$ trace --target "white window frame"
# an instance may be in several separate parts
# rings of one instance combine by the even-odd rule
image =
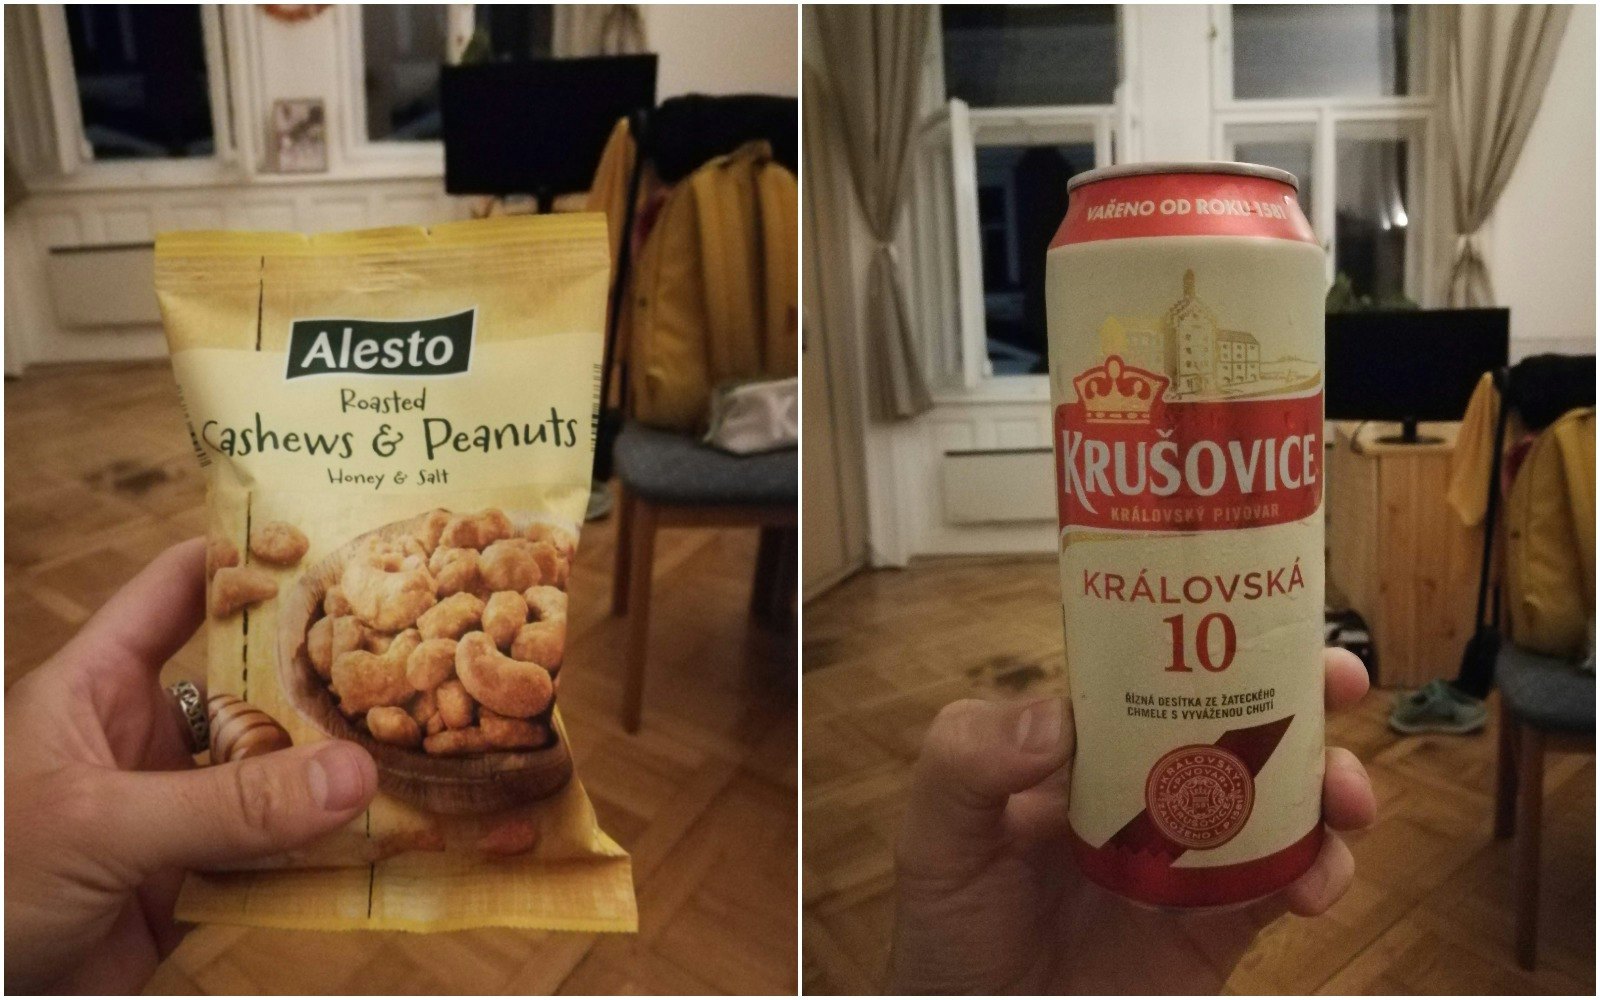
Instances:
[[[97,161],[87,139],[70,44],[65,4],[40,4],[40,30],[49,101],[56,132],[56,155],[62,177],[29,182],[38,188],[87,188],[198,185],[237,182],[249,173],[240,155],[235,130],[235,109],[229,84],[233,72],[222,4],[199,4],[214,138],[214,153],[208,157],[158,158]]]
[[[1113,164],[1115,155],[1126,156],[1128,125],[1122,84],[1118,85],[1114,103],[1097,105],[1053,105],[971,108],[955,97],[923,121],[920,142],[939,144],[949,149],[953,226],[944,227],[929,208],[927,195],[915,199],[908,216],[919,216],[917,229],[925,240],[931,228],[936,245],[954,248],[955,266],[919,266],[914,276],[913,312],[921,318],[921,327],[935,331],[927,350],[935,379],[931,391],[936,403],[1048,401],[1051,392],[1048,374],[995,375],[989,361],[983,292],[981,234],[977,203],[976,149],[986,145],[1048,145],[1094,142],[1096,167]],[[924,85],[938,95],[944,95],[942,26],[936,18],[931,25]],[[1130,65],[1129,20],[1125,5],[1118,5],[1119,39],[1124,70]],[[954,325],[936,320],[948,315],[954,306]],[[925,144],[917,150],[919,161],[927,152]],[[920,180],[923,168],[916,167],[913,172]]]
[[[1335,278],[1337,253],[1335,223],[1338,189],[1336,143],[1341,138],[1405,138],[1410,141],[1407,184],[1411,219],[1406,228],[1405,294],[1422,302],[1430,249],[1422,217],[1432,205],[1434,179],[1429,168],[1437,139],[1436,101],[1427,91],[1432,50],[1426,7],[1413,7],[1410,95],[1390,97],[1354,97],[1238,99],[1233,96],[1232,4],[1215,4],[1211,5],[1213,87],[1212,156],[1219,159],[1234,159],[1234,144],[1240,132],[1248,130],[1248,141],[1304,142],[1307,129],[1311,136],[1314,187],[1310,223],[1324,250],[1326,278],[1330,285]]]
[[[372,140],[367,135],[367,107],[364,83],[365,56],[361,18],[367,4],[335,4],[332,9],[341,42],[336,70],[343,92],[338,132],[340,159],[356,173],[368,172],[390,176],[441,176],[444,168],[443,142],[436,140]],[[454,62],[471,37],[474,26],[474,4],[446,4],[448,29],[446,60]]]

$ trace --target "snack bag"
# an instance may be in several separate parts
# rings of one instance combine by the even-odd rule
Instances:
[[[557,704],[566,640],[567,588],[589,490],[609,261],[603,216],[561,214],[321,235],[206,232],[165,234],[156,241],[156,285],[192,442],[207,477],[207,642],[213,761],[330,737],[361,743],[377,761],[380,793],[363,817],[304,851],[265,860],[256,870],[190,876],[179,899],[179,919],[298,928],[448,930],[485,925],[594,931],[637,928],[629,858],[600,828],[574,768]]]

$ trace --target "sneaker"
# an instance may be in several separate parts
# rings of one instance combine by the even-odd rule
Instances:
[[[1416,692],[1399,696],[1389,718],[1390,727],[1400,733],[1409,734],[1432,732],[1463,734],[1478,731],[1485,726],[1488,710],[1482,701],[1460,692],[1444,680],[1435,680]]]
[[[602,519],[609,515],[613,506],[613,496],[607,485],[602,483],[592,484],[585,517],[585,521],[593,521]]]

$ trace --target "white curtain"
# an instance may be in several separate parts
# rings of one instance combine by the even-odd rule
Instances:
[[[1451,183],[1450,222],[1453,245],[1444,291],[1445,304],[1453,306],[1490,305],[1494,300],[1492,281],[1476,235],[1491,214],[1514,169],[1539,108],[1570,13],[1568,6],[1551,5],[1454,5],[1438,9],[1439,26],[1436,38],[1442,47],[1444,148]]]
[[[44,55],[44,45],[39,5],[17,4],[4,7],[5,101],[5,197],[7,208],[16,203],[24,193],[22,179],[66,173],[71,163],[64,160],[63,138],[55,127],[57,116],[53,107]]]
[[[639,5],[554,4],[552,50],[556,57],[630,54],[646,51],[646,37]]]
[[[826,81],[819,96],[827,103],[827,118],[844,143],[853,189],[874,243],[865,283],[867,329],[863,332],[870,363],[868,395],[875,418],[904,419],[929,410],[932,404],[910,320],[902,264],[895,251],[894,238],[910,184],[924,54],[930,28],[930,8],[924,5],[842,5],[806,7],[815,17]]]

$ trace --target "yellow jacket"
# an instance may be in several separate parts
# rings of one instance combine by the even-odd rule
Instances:
[[[1486,513],[1487,495],[1490,471],[1495,462],[1494,441],[1500,406],[1500,396],[1490,373],[1484,373],[1481,377],[1470,399],[1460,427],[1451,459],[1451,475],[1446,494],[1447,501],[1468,528],[1481,523]]]
[[[1540,434],[1521,465],[1507,499],[1505,583],[1512,639],[1517,645],[1552,656],[1571,658],[1580,655],[1586,645],[1587,625],[1595,617],[1595,410],[1587,407],[1568,412]]]

